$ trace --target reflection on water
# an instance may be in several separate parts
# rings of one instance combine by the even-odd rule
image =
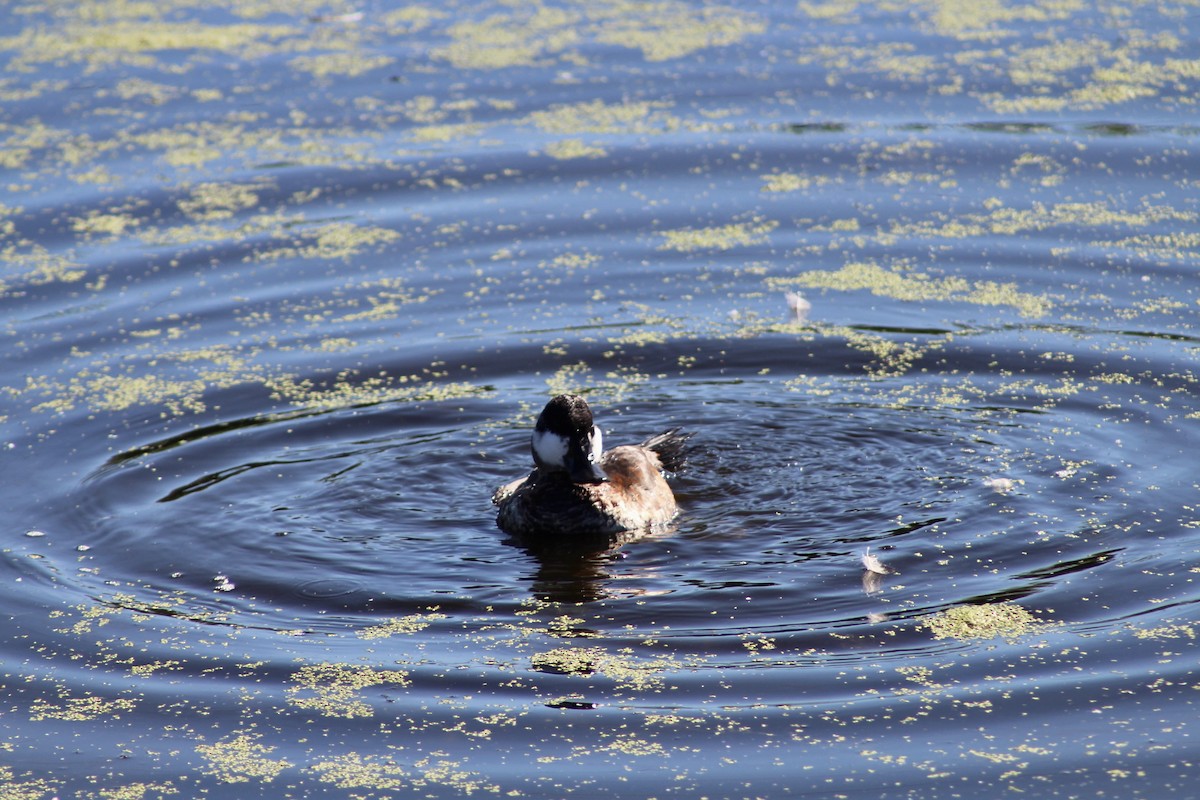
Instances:
[[[542,601],[573,604],[590,602],[611,597],[618,593],[610,566],[612,561],[620,557],[619,548],[614,546],[610,549],[590,552],[586,550],[538,548],[527,551],[537,566],[529,577],[529,590]],[[635,589],[634,594],[643,591]]]
[[[0,7],[0,301],[7,354],[0,381],[5,530],[0,569],[4,613],[0,795],[13,797],[380,796],[957,796],[986,785],[1001,793],[1151,796],[1196,779],[1189,748],[1194,720],[1197,384],[1194,16],[1183,6],[759,4],[623,3],[194,6],[161,6]],[[491,490],[529,468],[528,431],[548,394],[584,392],[612,441],[637,441],[672,424],[696,433],[689,467],[670,478],[682,510],[672,529],[624,542],[521,543],[495,529]]]

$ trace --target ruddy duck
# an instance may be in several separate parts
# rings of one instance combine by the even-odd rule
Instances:
[[[562,394],[552,399],[541,412],[530,441],[536,468],[527,476],[498,488],[491,499],[498,507],[497,525],[510,534],[532,537],[616,537],[653,528],[674,519],[677,511],[674,495],[662,475],[662,470],[676,471],[684,463],[684,446],[689,436],[674,428],[636,445],[618,446],[604,453],[601,429],[594,424],[591,410],[582,396]]]

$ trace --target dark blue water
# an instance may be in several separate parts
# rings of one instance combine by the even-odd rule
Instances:
[[[0,280],[2,489],[0,795],[16,797],[759,797],[1164,796],[1194,784],[1199,405],[1196,15],[1186,6],[763,4],[189,5],[12,6],[0,9]],[[603,552],[532,552],[494,528],[491,490],[529,469],[528,432],[543,403],[561,390],[586,393],[610,444],[630,443],[677,424],[695,433],[689,468],[671,477],[682,511],[671,530]],[[864,571],[866,553],[891,572]]]

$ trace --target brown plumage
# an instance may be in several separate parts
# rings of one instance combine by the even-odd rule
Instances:
[[[678,514],[675,499],[662,474],[663,467],[674,470],[682,466],[687,435],[675,428],[637,445],[618,446],[602,454],[597,453],[601,435],[584,400],[577,396],[559,396],[550,401],[540,417],[531,442],[537,466],[529,475],[498,488],[491,499],[498,507],[497,523],[500,528],[515,535],[541,538],[618,537],[655,528],[672,520]],[[587,471],[594,463],[600,470]]]

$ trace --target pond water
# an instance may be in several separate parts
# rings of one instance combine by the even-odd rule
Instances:
[[[1194,3],[970,2],[449,2],[94,2],[0,7],[0,326],[7,354],[1,369],[0,794],[6,798],[295,797],[762,797],[1163,796],[1196,782],[1200,579],[1200,282],[1199,8]],[[611,444],[632,443],[676,424],[694,433],[690,464],[671,479],[682,510],[672,529],[604,551],[532,552],[495,529],[491,490],[529,469],[529,427],[551,394],[584,392]]]

